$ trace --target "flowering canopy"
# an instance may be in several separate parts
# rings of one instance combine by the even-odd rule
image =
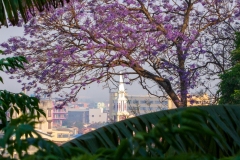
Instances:
[[[188,90],[201,86],[207,86],[208,80],[215,79],[217,74],[225,71],[229,66],[229,52],[234,46],[233,40],[235,31],[239,29],[238,18],[240,14],[239,1],[230,0],[125,0],[121,1],[111,0],[87,0],[85,1],[72,1],[67,5],[43,16],[39,16],[32,19],[25,27],[25,34],[31,38],[12,37],[7,42],[0,45],[5,48],[5,53],[12,53],[26,56],[30,63],[26,66],[27,70],[23,71],[11,71],[19,73],[16,78],[26,77],[33,80],[28,84],[24,84],[27,89],[36,87],[36,92],[44,92],[48,94],[70,87],[72,89],[69,95],[72,99],[82,89],[87,85],[96,82],[115,83],[114,75],[119,75],[120,68],[124,75],[125,83],[131,83],[132,80],[138,79],[143,88],[153,94],[146,81],[147,79],[152,81],[158,85],[161,91],[165,92],[173,101],[177,107],[186,106]],[[42,83],[48,86],[47,91],[37,86],[37,82]]]

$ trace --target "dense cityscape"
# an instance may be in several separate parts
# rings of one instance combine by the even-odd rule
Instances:
[[[162,98],[162,99],[154,96],[146,95],[128,95],[125,89],[123,79],[121,74],[119,80],[119,84],[118,91],[114,92],[109,92],[109,100],[101,102],[95,102],[89,97],[78,97],[77,101],[69,103],[65,105],[60,109],[55,107],[62,103],[61,99],[51,98],[41,98],[39,107],[45,111],[46,115],[46,120],[43,116],[40,120],[40,123],[35,126],[37,131],[46,139],[50,140],[60,145],[66,142],[103,126],[129,118],[130,118],[148,113],[164,110],[177,108],[174,104],[170,99]],[[210,104],[210,99],[207,94],[202,94],[204,95],[192,96],[188,101],[188,106],[202,106]],[[16,117],[20,114],[15,114]]]

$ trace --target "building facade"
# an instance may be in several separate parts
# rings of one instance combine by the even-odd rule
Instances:
[[[62,126],[63,119],[64,120],[66,120],[68,112],[67,109],[69,109],[65,106],[64,105],[62,109],[58,109],[54,107],[53,108],[52,113],[53,111],[52,115],[53,113],[52,117],[53,115],[52,121],[53,119],[53,128],[57,128]]]
[[[61,120],[65,119],[66,114],[66,110],[62,109],[60,110],[56,110],[54,106],[54,102],[51,100],[41,100],[39,104],[39,107],[44,110],[44,111],[46,114],[46,118],[44,117],[40,117],[39,122],[40,123],[36,124],[35,128],[42,137],[46,139],[50,140],[59,144],[61,144],[68,141],[72,139],[74,135],[78,133],[78,129],[76,127],[70,128],[62,128],[61,126],[57,127],[54,123],[55,120]],[[64,118],[62,117],[64,114]]]
[[[68,108],[68,115],[67,119],[70,121],[76,121],[84,123],[89,123],[89,109],[84,107],[76,107],[72,108]]]
[[[188,95],[187,101],[187,105],[188,107],[197,106],[205,106],[210,104],[211,102],[210,103],[211,98],[206,94],[203,94],[199,95]],[[176,108],[175,104],[171,101],[169,101],[169,109],[174,109]]]
[[[96,109],[89,109],[89,123],[103,123],[107,122],[107,117],[108,117],[107,113],[105,113],[103,112],[103,108],[98,108]]]
[[[133,115],[140,115],[152,112],[161,111],[159,110],[164,110],[168,109],[168,100],[164,98],[161,98],[149,95],[127,95],[126,98],[127,98],[128,112]]]

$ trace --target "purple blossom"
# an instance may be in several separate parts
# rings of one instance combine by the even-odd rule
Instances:
[[[67,5],[56,10],[50,9],[47,16],[38,16],[29,21],[24,28],[26,36],[10,38],[8,42],[0,44],[3,49],[5,54],[25,55],[30,63],[25,65],[26,70],[9,71],[14,74],[18,80],[26,78],[36,80],[27,84],[29,88],[36,87],[36,82],[48,84],[51,88],[53,92],[58,92],[64,88],[73,85],[71,94],[77,94],[75,84],[82,82],[81,87],[85,86],[92,81],[103,82],[110,76],[107,74],[123,68],[130,72],[140,71],[146,73],[150,72],[159,78],[168,78],[175,92],[177,92],[176,88],[185,88],[178,91],[182,95],[187,94],[190,88],[195,89],[199,84],[195,82],[206,77],[201,75],[209,75],[208,70],[218,73],[214,66],[215,56],[219,59],[225,57],[220,57],[220,53],[223,53],[223,44],[227,46],[225,49],[230,51],[233,47],[232,45],[233,34],[235,30],[239,30],[239,24],[236,23],[240,15],[238,3],[228,3],[233,10],[234,14],[228,18],[229,14],[227,6],[220,4],[224,1],[213,1],[210,6],[205,0],[186,3],[182,1],[177,4],[171,3],[171,0],[162,0],[160,5],[157,0],[141,1],[144,4],[151,15],[151,19],[138,10],[131,10],[128,8],[140,8],[141,4],[135,0],[111,1],[96,3],[92,0],[81,2],[72,1]],[[184,16],[190,4],[192,7],[189,17],[189,23],[184,31]],[[219,60],[220,63],[224,62],[223,69],[227,69],[230,64],[228,58]],[[145,74],[141,74],[141,77],[150,80],[152,76]],[[39,94],[45,92],[38,87],[36,90]],[[220,8],[214,8],[214,3],[219,3]],[[62,94],[63,97],[72,98],[72,95],[68,95]],[[213,62],[211,67],[206,65],[206,62]],[[197,66],[207,66],[198,71]],[[221,18],[217,17],[218,13],[221,13]],[[231,28],[223,22],[229,23]],[[156,65],[159,68],[150,68]],[[96,76],[103,79],[100,81]],[[45,93],[49,96],[49,91]],[[200,33],[198,29],[202,29]],[[212,52],[212,55],[207,53]],[[183,64],[180,68],[180,63]]]

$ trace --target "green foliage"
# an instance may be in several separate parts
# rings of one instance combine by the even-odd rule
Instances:
[[[45,142],[40,136],[34,129],[34,125],[38,122],[34,121],[42,116],[44,117],[46,116],[43,110],[39,108],[38,103],[39,105],[39,100],[34,97],[29,97],[23,93],[12,93],[8,91],[4,90],[0,90],[0,133],[3,133],[3,137],[0,140],[0,158],[3,159],[7,157],[10,158],[6,155],[13,157],[14,153],[17,153],[18,157],[22,158],[25,154],[26,156],[30,146],[34,146],[39,148],[39,142],[43,143],[43,140],[45,144]],[[12,69],[24,69],[24,63],[28,63],[25,57],[20,56],[18,57],[12,57],[0,59],[0,71],[9,71]],[[2,77],[0,77],[0,81],[3,83]],[[19,116],[14,116],[16,114]]]
[[[235,44],[236,48],[233,52],[232,50],[231,56],[232,54],[232,61],[234,66],[237,62],[238,64],[240,60],[240,32],[237,32],[236,35]]]
[[[128,160],[132,159],[141,160],[153,159],[164,160],[182,159],[193,160],[201,159],[212,160],[216,159],[229,160],[238,159],[237,153],[240,147],[240,140],[239,135],[240,125],[237,121],[240,119],[239,110],[239,106],[211,106],[209,107],[183,108],[184,109],[169,110],[143,115],[105,126],[71,141],[60,147],[53,143],[42,139],[39,134],[35,131],[33,127],[36,122],[29,115],[25,115],[13,120],[3,129],[6,133],[2,139],[0,139],[0,144],[9,154],[13,155],[14,151],[18,153],[20,159],[29,160],[46,160],[63,160],[67,159],[76,160],[82,160],[86,159],[93,160],[99,159],[110,160],[115,159]],[[33,154],[27,153],[30,146],[35,146],[38,150]]]
[[[28,114],[32,116],[36,115],[37,118],[40,118],[40,116],[46,116],[43,110],[39,108],[38,104],[39,102],[39,100],[37,98],[33,97],[29,97],[23,93],[12,93],[5,90],[1,91],[0,89],[0,104],[1,108],[0,113],[0,118],[1,122],[0,129],[4,128],[8,123],[8,120],[12,120],[14,112],[15,113],[20,114],[24,114],[24,115]],[[6,112],[9,112],[9,116],[8,118]]]
[[[24,69],[24,63],[27,63],[27,61],[25,57],[21,56],[16,56],[18,57],[12,57],[4,58],[0,59],[0,70],[3,71],[4,71],[5,68],[8,71],[10,71],[10,69],[15,69],[17,68]]]
[[[19,21],[19,15],[22,17],[25,23],[27,22],[29,18],[29,14],[31,14],[34,16],[36,12],[36,9],[41,12],[45,10],[43,9],[50,9],[48,8],[52,6],[55,8],[59,6],[59,5],[63,6],[64,2],[63,0],[1,0],[0,3],[0,27],[3,25],[8,26],[7,22],[7,18],[8,18],[12,25],[17,25]],[[66,1],[69,2],[69,0]]]
[[[230,69],[224,73],[220,75],[220,79],[222,80],[219,87],[219,92],[221,96],[219,102],[219,104],[240,104],[239,94],[240,86],[240,45],[240,33],[236,33],[236,39],[235,41],[236,49],[231,53],[232,57],[232,63],[234,66]]]
[[[240,88],[240,64],[237,64],[230,69],[230,70],[225,73],[221,75],[220,76],[221,80],[222,80],[219,87],[219,92],[221,95],[220,99],[219,104],[240,104],[240,100],[236,94]]]
[[[2,148],[1,154],[0,154],[0,159],[7,159],[14,156],[16,153],[18,158],[23,159],[59,159],[59,157],[64,157],[63,153],[65,152],[55,144],[53,142],[44,140],[37,131],[34,130],[34,127],[37,122],[35,116],[25,115],[24,114],[19,117],[11,120],[8,125],[4,128],[1,130],[4,132],[4,136],[0,139],[0,148]],[[34,155],[30,151],[32,150],[35,149],[35,151]],[[3,155],[4,152],[5,157],[1,155]]]
[[[76,147],[94,155],[101,159],[160,159],[174,159],[174,158],[188,155],[190,157],[201,159],[214,159],[227,157],[236,155],[238,153],[240,146],[240,124],[238,123],[240,110],[239,106],[210,106],[206,107],[187,108],[172,110],[167,110],[143,115],[108,125],[86,134],[66,143],[62,146],[63,148]]]
[[[36,115],[38,119],[41,115],[45,116],[44,110],[40,109],[38,105],[39,101],[37,98],[33,97],[29,97],[23,93],[12,93],[8,91],[4,90],[0,90],[0,107],[1,105],[0,114],[0,119],[1,123],[0,126],[0,130],[5,127],[7,126],[8,120],[12,120],[14,112],[15,113],[20,114],[29,114],[32,116],[36,114]],[[19,68],[20,69],[24,69],[24,63],[27,63],[27,59],[21,56],[17,56],[19,57],[12,57],[4,58],[0,59],[0,71],[10,71],[11,69],[15,69]],[[10,117],[7,117],[6,112],[10,112]],[[0,77],[0,80],[3,84],[3,80],[2,77]]]
[[[33,121],[35,117],[26,115],[23,114],[23,115],[17,118],[13,119],[11,119],[10,123],[5,127],[1,130],[4,132],[3,138],[0,139],[0,145],[2,149],[3,147],[2,153],[4,153],[6,152],[12,156],[14,155],[14,152],[17,152],[19,157],[22,159],[24,151],[26,154],[28,150],[31,145],[31,143],[30,138],[31,140],[34,136],[35,134],[35,137],[39,138],[41,136],[34,130],[34,126],[36,123],[37,122]]]

